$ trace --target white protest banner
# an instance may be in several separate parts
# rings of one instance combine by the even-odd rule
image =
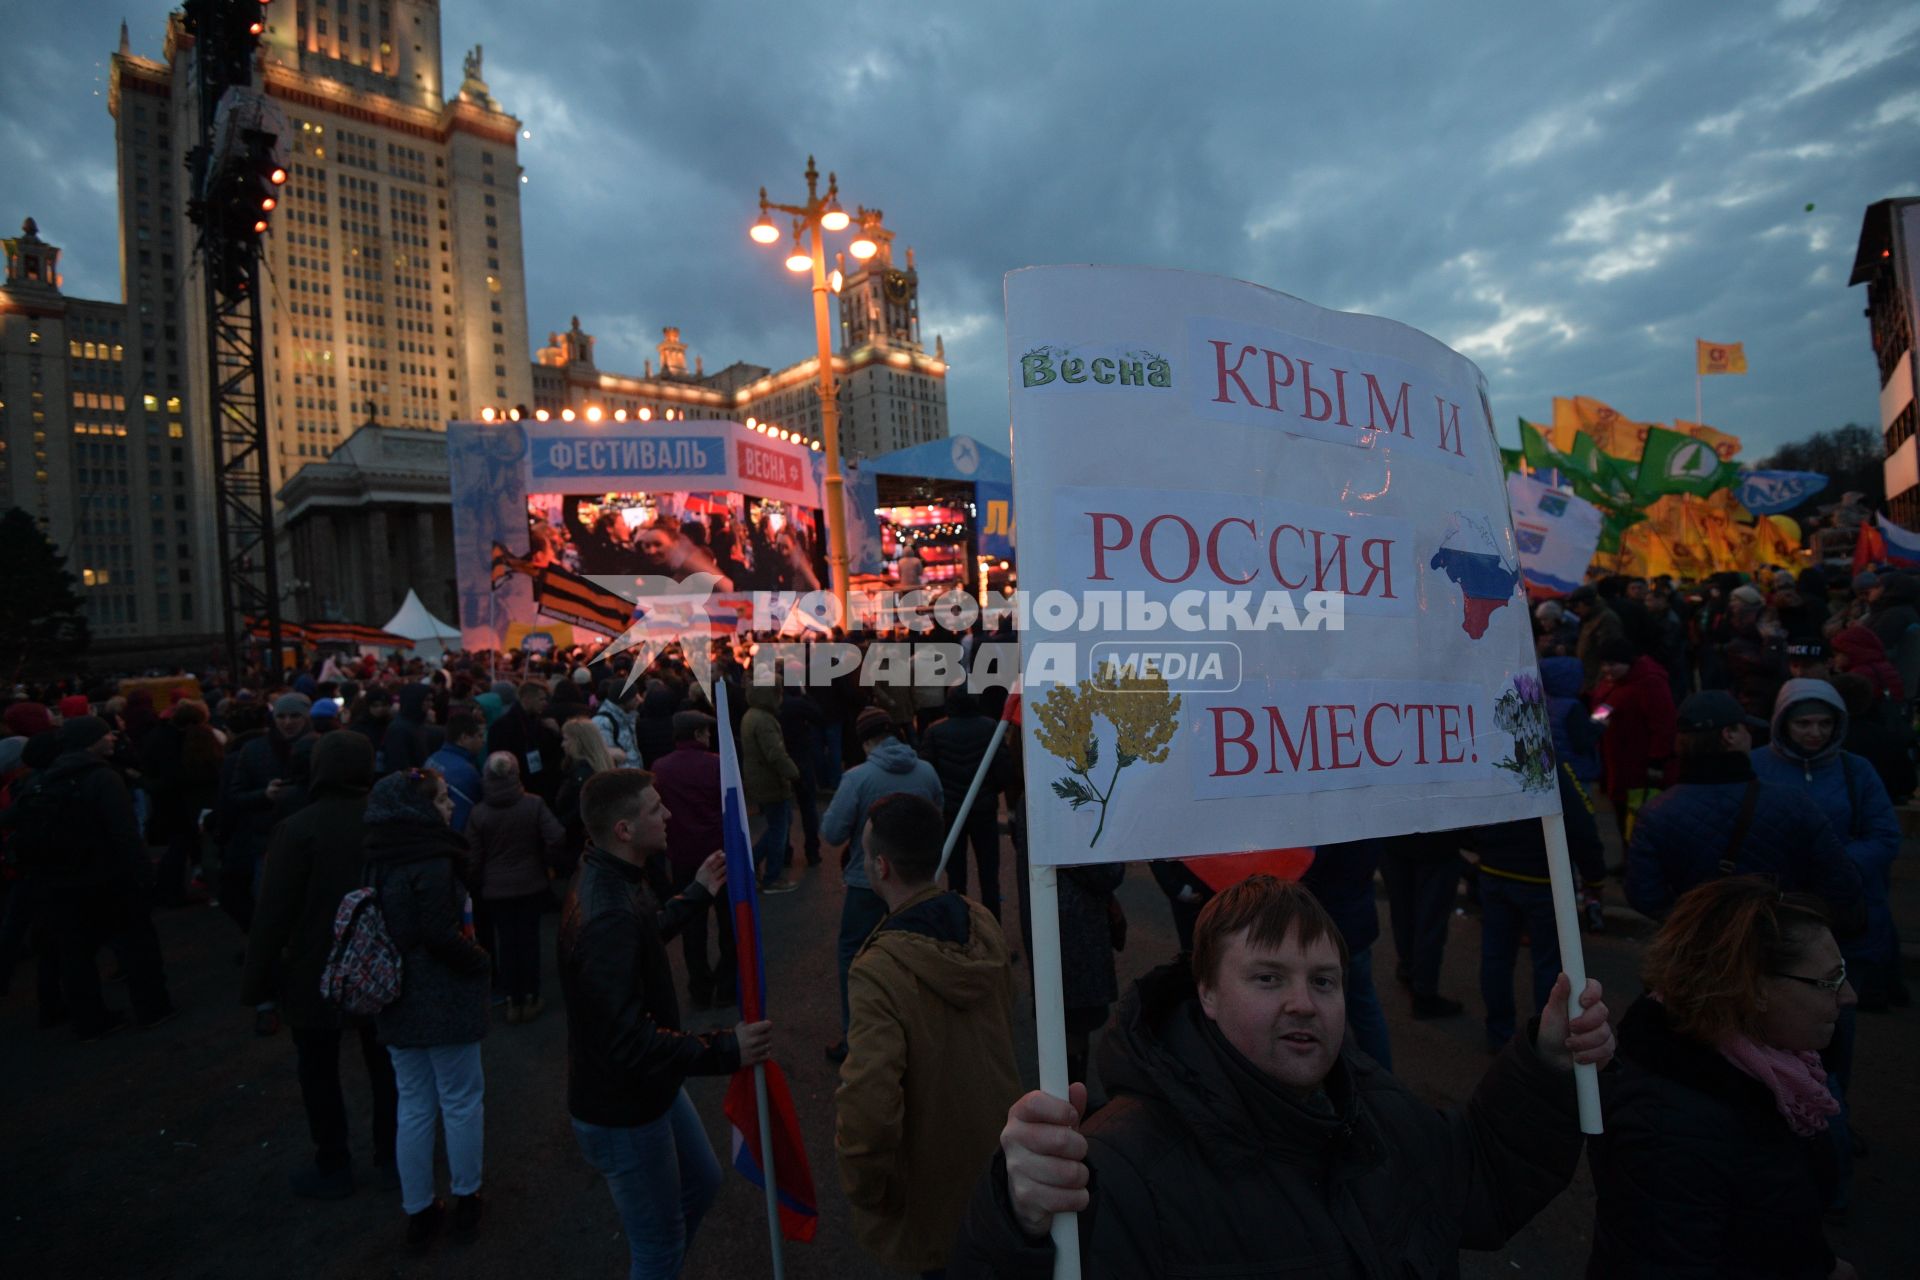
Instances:
[[[1579,588],[1593,559],[1602,530],[1603,516],[1598,506],[1532,478],[1509,473],[1506,484],[1522,572],[1530,594],[1543,597],[1564,596]]]
[[[1440,342],[1391,320],[1332,312],[1253,285],[1172,271],[1062,267],[1012,272],[1007,291],[1016,507],[1024,516],[1021,577],[1034,602],[1022,629],[1029,840],[1034,864],[1104,862],[1316,844],[1557,814],[1558,796],[1508,500],[1480,371]]]
[[[1056,869],[1063,865],[1230,853],[1543,818],[1563,963],[1577,994],[1586,985],[1551,740],[1489,404],[1478,368],[1437,341],[1391,320],[1333,312],[1239,281],[1143,268],[1047,267],[1011,272],[1006,283],[1015,508],[1022,514],[1024,746],[1040,1087],[1067,1097]],[[1055,1277],[1078,1276],[1077,1236],[1070,1214],[1054,1218]],[[1576,1070],[1583,1129],[1599,1131],[1597,1074]]]

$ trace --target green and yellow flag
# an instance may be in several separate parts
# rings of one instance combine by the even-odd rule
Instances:
[[[1648,432],[1643,456],[1639,464],[1634,489],[1634,496],[1644,503],[1666,494],[1686,494],[1703,497],[1737,482],[1738,468],[1730,462],[1723,462],[1711,444],[1664,428],[1655,427]]]

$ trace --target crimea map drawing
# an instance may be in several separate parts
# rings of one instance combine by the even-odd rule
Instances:
[[[1462,628],[1474,641],[1484,637],[1493,612],[1509,603],[1521,583],[1518,564],[1506,558],[1486,516],[1457,510],[1451,515],[1440,545],[1429,561],[1429,568],[1439,570],[1461,591]]]

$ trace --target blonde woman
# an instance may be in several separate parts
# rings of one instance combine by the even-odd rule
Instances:
[[[590,719],[575,719],[567,722],[562,729],[564,772],[554,803],[554,809],[565,829],[565,858],[559,869],[568,875],[577,863],[585,842],[585,830],[581,817],[579,799],[582,787],[592,775],[617,767],[602,736]]]

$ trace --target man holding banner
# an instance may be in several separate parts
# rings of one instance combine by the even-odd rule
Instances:
[[[660,907],[642,872],[647,860],[665,851],[668,813],[645,770],[619,769],[598,773],[583,787],[580,808],[590,840],[563,910],[559,939],[560,974],[568,1016],[568,1107],[582,1152],[607,1181],[631,1250],[631,1279],[678,1277],[692,1236],[720,1186],[720,1166],[682,1081],[689,1075],[726,1075],[770,1057],[772,1038],[769,1021],[743,1022],[730,1031],[693,1034],[680,1030],[677,1000],[664,942],[727,885],[727,858],[718,850],[702,865],[693,885]]]
[[[1501,1053],[1464,1110],[1434,1110],[1368,1058],[1344,1048],[1347,947],[1330,917],[1306,889],[1257,875],[1215,896],[1199,918],[1191,971],[1165,966],[1137,982],[1101,1045],[1099,1070],[1113,1101],[1083,1122],[1085,1086],[1073,1084],[1071,1104],[1034,1090],[1009,1110],[1000,1156],[976,1192],[950,1275],[1041,1278],[1054,1274],[1049,1225],[1055,1212],[1078,1211],[1083,1273],[1104,1280],[1177,1274],[1454,1275],[1460,1248],[1497,1249],[1569,1184],[1583,1150],[1571,1073],[1574,1063],[1607,1064],[1615,1046],[1598,982],[1587,983],[1578,1019],[1567,1018],[1568,978],[1561,975],[1532,1035],[1516,1037]]]
[[[997,1275],[1031,1273],[1055,1255],[1071,1277],[1082,1238],[1095,1255],[1089,1276],[1300,1270],[1344,1274],[1453,1274],[1459,1246],[1498,1244],[1563,1187],[1601,1117],[1596,1069],[1613,1051],[1597,987],[1585,981],[1575,888],[1559,811],[1551,733],[1485,379],[1471,361],[1424,334],[1382,318],[1334,312],[1236,280],[1134,268],[1035,267],[1006,278],[1011,430],[1022,531],[1021,584],[1036,600],[1021,634],[1024,695],[1035,729],[1024,755],[1041,1093],[1017,1103],[1002,1139],[1007,1162],[973,1220]],[[1286,842],[1310,846],[1518,821],[1541,821],[1564,972],[1538,1034],[1509,1045],[1464,1113],[1443,1116],[1421,1105],[1370,1062],[1344,1057],[1343,941],[1310,894],[1261,877],[1213,901],[1196,926],[1194,967],[1150,976],[1124,1004],[1101,1049],[1101,1076],[1117,1100],[1079,1135],[1068,1081],[1058,927],[1059,874],[1073,865],[1238,853]],[[1088,1165],[1097,1170],[1089,1222],[1049,1221],[1055,1212],[1087,1206]],[[1045,1227],[1055,1251],[1029,1240]]]

